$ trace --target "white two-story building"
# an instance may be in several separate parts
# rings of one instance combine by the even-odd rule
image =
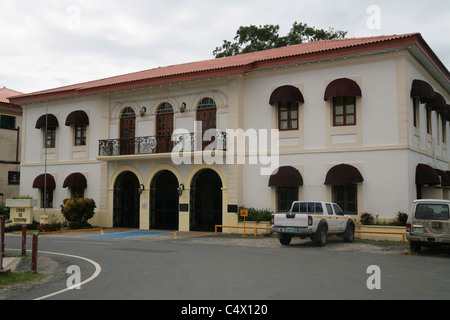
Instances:
[[[238,206],[243,206],[280,211],[287,210],[293,200],[324,200],[337,202],[350,214],[367,212],[384,217],[395,217],[398,212],[407,212],[412,201],[418,198],[450,198],[449,152],[450,88],[450,73],[419,34],[400,35],[321,41],[223,58],[164,67],[28,94],[10,97],[11,102],[23,107],[21,178],[21,192],[39,200],[35,213],[58,212],[63,199],[73,196],[93,198],[97,204],[97,214],[91,223],[104,227],[123,227],[170,230],[214,230],[214,225],[236,225]]]

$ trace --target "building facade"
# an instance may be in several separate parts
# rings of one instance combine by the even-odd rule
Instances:
[[[97,212],[92,223],[100,226],[189,231],[212,231],[215,225],[236,225],[239,205],[285,212],[294,200],[315,200],[336,201],[351,215],[367,212],[384,217],[395,217],[398,212],[408,212],[411,202],[417,198],[449,198],[449,128],[450,74],[419,34],[322,41],[230,57],[159,68],[9,98],[24,109],[20,192],[38,198],[37,216],[44,210],[57,214],[63,199],[73,196],[93,198],[97,204]]]
[[[20,144],[21,138],[20,130],[22,115],[22,108],[18,105],[11,104],[8,98],[9,96],[21,94],[22,93],[4,87],[0,89],[0,174],[0,203],[5,202],[6,199],[19,195],[20,190]]]

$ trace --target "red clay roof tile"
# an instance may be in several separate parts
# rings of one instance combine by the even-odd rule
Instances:
[[[266,66],[272,66],[285,63],[290,59],[318,59],[332,53],[336,55],[345,54],[344,50],[354,50],[364,52],[370,50],[381,49],[388,46],[391,41],[393,46],[406,45],[400,40],[409,40],[410,44],[414,44],[422,38],[418,32],[409,34],[332,40],[325,40],[244,54],[221,58],[162,67],[91,81],[27,94],[11,98],[16,102],[40,100],[44,97],[57,97],[88,94],[108,91],[120,88],[129,88],[153,84],[193,79],[210,76],[239,73]]]

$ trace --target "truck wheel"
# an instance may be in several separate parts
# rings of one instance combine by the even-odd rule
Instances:
[[[355,227],[353,224],[349,224],[344,234],[344,241],[350,243],[354,241],[354,237]]]
[[[292,237],[289,235],[280,234],[279,240],[282,245],[286,246],[290,244]]]
[[[326,246],[327,242],[327,229],[326,225],[322,225],[317,232],[317,233],[315,236],[315,241],[316,245],[321,247]]]

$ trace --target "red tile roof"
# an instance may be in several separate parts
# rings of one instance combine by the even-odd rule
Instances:
[[[8,98],[9,97],[13,96],[22,95],[22,93],[14,90],[9,89],[5,87],[1,88],[0,89],[0,105],[4,107],[8,107],[14,109],[21,110],[23,109],[19,106],[12,104]]]
[[[370,37],[319,41],[250,53],[216,59],[168,66],[97,80],[51,89],[19,96],[11,98],[17,103],[38,100],[45,98],[52,98],[83,95],[137,87],[142,86],[203,78],[224,75],[236,74],[261,68],[298,62],[315,60],[387,48],[418,44],[423,48],[430,51],[445,75],[450,78],[446,69],[424,41],[419,33]]]

